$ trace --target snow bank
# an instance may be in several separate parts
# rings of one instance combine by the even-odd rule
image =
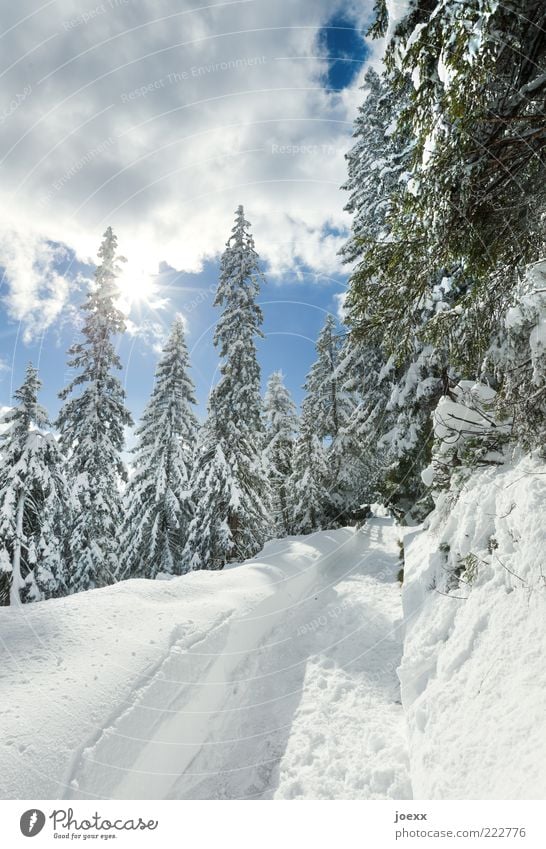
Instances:
[[[402,649],[397,529],[388,517],[374,519],[363,528],[318,533],[269,543],[255,560],[217,572],[197,572],[169,581],[132,581],[66,598],[0,610],[0,643],[3,655],[0,673],[0,798],[346,798],[398,798],[411,795],[404,721],[396,672]]]
[[[0,683],[0,717],[3,731],[0,743],[0,798],[62,798],[66,795],[65,779],[70,771],[73,758],[83,744],[93,741],[116,713],[129,707],[137,690],[153,677],[166,655],[174,646],[189,647],[236,609],[243,611],[272,590],[270,567],[249,567],[245,582],[238,579],[236,570],[226,570],[218,582],[217,573],[203,572],[166,582],[135,580],[61,599],[25,605],[19,609],[0,608],[0,645],[3,653]]]
[[[409,726],[410,758],[414,798],[499,799],[546,798],[546,712],[543,705],[546,688],[546,561],[544,542],[544,523],[546,500],[546,467],[530,456],[508,467],[492,468],[474,474],[453,506],[443,495],[428,522],[428,529],[408,532],[405,538],[405,575],[403,602],[406,630],[403,660],[399,671],[403,702]]]

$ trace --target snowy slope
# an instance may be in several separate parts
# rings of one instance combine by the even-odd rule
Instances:
[[[103,797],[107,798],[406,798],[410,796],[404,722],[396,674],[401,652],[401,612],[395,527],[386,519],[374,519],[363,531],[341,530],[269,543],[257,559],[219,573],[195,573],[167,582],[131,581],[64,599],[0,611],[0,642],[5,660],[0,673],[0,715],[3,732],[0,742],[0,797],[9,798]]]
[[[529,457],[512,466],[493,467],[472,475],[455,505],[440,504],[430,519],[429,530],[410,533],[405,538],[406,557],[403,601],[406,624],[405,649],[401,668],[402,696],[409,727],[412,783],[415,798],[460,799],[544,799],[546,795],[546,711],[543,703],[546,691],[546,559],[544,536],[546,493],[546,467]],[[446,578],[445,572],[470,554],[476,557],[475,574],[447,597],[438,593]]]

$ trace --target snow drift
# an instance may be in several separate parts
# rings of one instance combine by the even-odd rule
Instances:
[[[1,677],[0,795],[5,798],[113,798],[404,799],[544,798],[546,794],[546,666],[546,573],[543,524],[545,494],[544,465],[529,457],[509,466],[488,468],[473,475],[456,502],[442,495],[426,529],[406,529],[402,619],[398,541],[400,530],[385,516],[370,520],[362,530],[347,529],[270,542],[256,559],[220,572],[198,572],[168,581],[133,580],[67,598],[0,610],[0,638],[3,650]]]
[[[537,799],[546,797],[546,713],[543,706],[546,689],[546,561],[544,539],[544,506],[546,502],[546,473],[544,464],[528,456],[517,463],[474,473],[453,505],[444,494],[428,521],[428,530],[410,531],[405,535],[405,576],[403,602],[406,630],[401,670],[402,698],[408,723],[412,784],[415,799]]]
[[[9,798],[407,798],[411,795],[403,715],[396,672],[401,656],[401,607],[398,574],[397,530],[389,519],[377,518],[360,532],[350,529],[270,542],[256,559],[220,572],[196,572],[168,581],[133,580],[66,598],[0,610],[0,639],[4,654],[0,691],[3,733],[0,742],[0,797]]]

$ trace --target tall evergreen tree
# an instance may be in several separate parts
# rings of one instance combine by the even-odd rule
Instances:
[[[271,487],[271,509],[275,535],[284,536],[291,533],[292,525],[289,492],[289,480],[292,473],[292,465],[295,437],[298,427],[296,408],[288,389],[284,385],[282,372],[273,372],[269,379],[264,401],[264,408],[267,427],[266,432],[266,442],[264,450],[264,460]]]
[[[63,463],[57,442],[52,434],[44,431],[49,425],[47,414],[37,399],[41,385],[36,369],[29,363],[22,386],[14,394],[17,404],[3,416],[3,424],[7,425],[0,437],[0,604],[18,605],[23,602],[65,594],[64,556],[61,521],[70,511],[69,495],[63,472]]]
[[[348,302],[353,326],[380,328],[390,353],[407,355],[416,332],[423,337],[422,306],[434,296],[440,269],[446,269],[453,283],[453,302],[427,321],[429,338],[438,347],[448,347],[451,361],[474,377],[494,332],[511,301],[525,264],[537,261],[544,253],[543,215],[546,180],[544,112],[546,40],[543,5],[539,0],[501,3],[467,0],[456,3],[435,0],[422,4],[409,4],[389,32],[382,87],[393,96],[405,90],[409,94],[396,107],[390,123],[385,116],[381,121],[390,140],[403,151],[412,138],[411,153],[395,186],[389,187],[383,208],[387,210],[386,238],[351,240],[349,247],[361,262],[354,272]],[[384,36],[389,19],[388,2],[377,0],[373,34]],[[398,165],[391,154],[383,164],[386,174]]]
[[[188,569],[184,554],[193,507],[190,495],[190,479],[198,424],[194,411],[194,386],[188,374],[189,358],[184,336],[184,326],[182,318],[176,318],[156,371],[155,385],[137,431],[138,441],[135,450],[134,472],[127,490],[123,538],[123,556],[121,576],[154,578],[160,573],[180,574]]]
[[[324,325],[319,334],[316,344],[317,357],[310,370],[304,386],[308,400],[309,409],[313,416],[315,433],[322,439],[327,438],[334,440],[343,424],[350,408],[350,400],[341,390],[339,385],[337,371],[342,340],[337,331],[335,318],[331,315],[327,315]]]
[[[215,332],[214,341],[222,359],[220,380],[209,398],[209,416],[199,447],[193,481],[194,500],[197,504],[195,516],[190,527],[188,554],[193,568],[207,568],[250,557],[261,549],[270,532],[267,478],[263,466],[262,454],[264,434],[262,402],[260,392],[260,370],[257,359],[255,339],[261,336],[262,313],[255,301],[263,278],[249,225],[240,206],[236,211],[235,224],[221,260],[220,278],[215,304],[223,309]],[[207,536],[211,543],[204,551],[201,528],[210,526]],[[213,506],[216,512],[212,519],[210,513]]]
[[[82,308],[86,314],[82,330],[84,339],[69,349],[69,364],[77,373],[60,395],[64,403],[57,421],[62,449],[67,458],[68,470],[77,506],[73,523],[68,529],[71,547],[70,590],[77,591],[103,586],[113,582],[119,568],[120,550],[119,540],[122,509],[120,482],[127,478],[121,455],[124,439],[124,427],[133,423],[125,404],[125,393],[115,371],[121,369],[121,363],[111,339],[125,330],[124,317],[116,305],[118,294],[117,279],[123,258],[117,255],[117,240],[110,227],[106,231],[98,253],[101,263],[96,269],[94,283]]]
[[[383,499],[400,518],[421,520],[433,507],[421,477],[421,470],[429,463],[432,447],[432,411],[442,394],[449,391],[449,376],[440,352],[432,346],[420,346],[416,344],[414,358],[398,367],[392,358],[387,365],[391,387],[391,393],[386,408],[390,429],[378,440],[378,451],[382,453],[385,465],[379,485],[379,491]]]
[[[370,341],[348,334],[341,352],[337,373],[337,379],[342,391],[353,400],[354,406],[332,445],[333,462],[340,468],[340,488],[343,494],[343,511],[348,522],[352,515],[362,504],[378,500],[382,481],[385,475],[387,450],[382,443],[382,438],[390,430],[392,417],[388,410],[391,388],[388,370],[378,342]]]
[[[337,332],[336,320],[332,315],[328,315],[316,343],[317,357],[310,370],[305,382],[306,398],[309,425],[319,440],[329,447],[323,449],[328,455],[328,475],[325,484],[329,493],[329,502],[330,524],[334,525],[342,520],[347,504],[348,471],[339,444],[355,404],[355,394],[345,390],[340,383],[338,373],[340,353],[342,346],[342,338]]]
[[[392,228],[390,219],[395,195],[410,161],[413,145],[411,138],[395,132],[396,122],[407,100],[407,86],[401,86],[400,90],[396,90],[385,82],[374,69],[370,67],[365,74],[363,89],[365,93],[364,103],[359,109],[354,125],[353,136],[356,142],[346,156],[348,177],[343,187],[350,195],[345,209],[353,216],[351,235],[340,252],[345,262],[361,261],[369,246],[388,240]]]
[[[199,431],[191,482],[191,491],[195,506],[195,513],[189,527],[189,532],[185,555],[185,560],[190,570],[203,569],[221,569],[235,553],[233,535],[228,522],[233,497],[238,498],[233,486],[232,470],[225,456],[223,445],[217,438],[221,428],[216,420],[215,409],[209,406],[209,412],[207,420]]]
[[[488,355],[488,364],[492,367],[496,384],[500,389],[499,417],[511,417],[513,424],[513,433],[525,450],[539,448],[542,455],[546,457],[546,344],[545,339],[546,317],[546,261],[542,260],[529,267],[497,332]]]
[[[314,425],[313,408],[308,396],[302,404],[300,431],[294,447],[293,470],[289,483],[291,520],[292,532],[298,534],[306,534],[325,527],[329,524],[331,509],[331,495],[328,489],[330,475],[323,440],[317,435]]]

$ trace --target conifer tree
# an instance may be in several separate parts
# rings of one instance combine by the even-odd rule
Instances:
[[[262,399],[260,393],[260,370],[257,359],[255,339],[261,336],[262,313],[255,301],[263,278],[249,225],[241,206],[237,209],[234,227],[221,260],[220,279],[215,302],[223,310],[215,332],[214,341],[222,360],[220,381],[210,395],[208,419],[200,441],[192,487],[196,504],[196,514],[191,524],[188,545],[188,556],[193,568],[214,568],[230,561],[248,558],[260,550],[270,533],[269,506],[269,488],[262,457],[264,435]],[[201,530],[208,527],[206,547],[201,537]]]
[[[373,68],[369,68],[364,77],[365,102],[359,109],[354,125],[353,136],[356,142],[346,155],[348,178],[342,188],[349,193],[349,199],[345,209],[353,216],[351,234],[340,252],[345,262],[362,261],[369,248],[388,239],[392,228],[390,217],[399,183],[409,165],[412,149],[412,140],[394,132],[397,120],[407,100],[407,87],[403,86],[398,91],[388,84]]]
[[[69,349],[69,365],[77,374],[60,394],[64,403],[57,420],[62,450],[67,458],[68,470],[76,503],[74,520],[68,529],[71,549],[70,590],[74,592],[103,586],[113,582],[119,568],[122,501],[119,484],[127,478],[121,456],[124,439],[124,428],[133,422],[125,404],[125,394],[116,372],[122,366],[113,344],[113,337],[125,331],[124,317],[116,305],[118,294],[117,279],[123,258],[117,255],[117,240],[110,227],[106,230],[98,254],[102,264],[96,268],[95,278],[83,307],[85,318],[82,330],[84,339]]]
[[[342,341],[336,330],[336,319],[331,315],[327,315],[324,325],[319,334],[316,344],[317,357],[310,370],[304,386],[308,400],[309,409],[313,416],[315,433],[322,439],[326,438],[334,439],[343,425],[351,405],[348,397],[341,391],[338,381],[337,369]]]
[[[544,113],[546,40],[541,0],[503,4],[465,0],[454,4],[434,0],[425,4],[409,4],[390,30],[381,85],[393,101],[392,117],[375,112],[388,138],[400,152],[410,151],[394,185],[388,186],[382,209],[387,211],[384,232],[368,241],[354,209],[356,228],[346,256],[358,259],[347,302],[353,328],[374,327],[382,332],[389,353],[406,356],[411,349],[415,333],[440,348],[448,348],[451,361],[474,377],[491,338],[509,305],[525,264],[538,261],[545,253],[543,218],[546,180]],[[422,307],[433,297],[440,269],[446,270],[458,291],[447,309],[429,318],[426,329],[420,324]],[[387,0],[377,0],[373,34],[384,36],[390,19]],[[383,174],[390,175],[400,164],[386,144],[387,157],[377,157]],[[358,180],[352,179],[353,198],[365,208],[358,196]],[[362,157],[362,164],[375,156],[374,149]],[[363,187],[370,183],[360,168]],[[398,103],[397,94],[407,93]]]
[[[331,496],[328,490],[329,474],[325,449],[322,439],[316,434],[313,418],[313,406],[306,397],[302,406],[300,431],[294,447],[293,470],[289,484],[292,532],[296,534],[307,534],[327,526],[329,521]]]
[[[191,482],[191,492],[195,502],[195,512],[190,525],[184,560],[190,570],[204,569],[211,570],[221,569],[235,553],[233,535],[228,522],[232,500],[235,494],[232,482],[232,470],[225,456],[222,443],[217,439],[221,428],[216,421],[214,408],[210,408],[207,420],[199,431]]]
[[[348,522],[360,506],[378,499],[387,464],[386,459],[387,452],[381,440],[390,429],[392,417],[388,409],[391,387],[388,370],[378,343],[369,342],[349,334],[346,338],[340,357],[337,373],[337,379],[342,391],[353,400],[353,407],[344,425],[340,430],[331,448],[334,463],[340,468],[340,488],[343,494],[342,510]]]
[[[298,426],[296,408],[291,396],[284,384],[282,372],[273,372],[269,379],[264,401],[264,408],[267,427],[264,454],[265,465],[271,488],[271,509],[275,534],[281,537],[291,533],[292,523],[289,494],[289,480],[291,475],[295,436]]]
[[[159,573],[180,574],[188,569],[184,556],[189,526],[193,513],[193,505],[190,496],[190,480],[198,424],[194,411],[195,400],[193,384],[188,374],[189,358],[184,336],[183,318],[176,318],[156,371],[155,386],[138,428],[133,473],[127,491],[123,538],[123,564],[120,576],[155,578]]]
[[[382,453],[384,463],[383,474],[379,483],[379,491],[383,499],[398,517],[421,520],[434,507],[421,478],[421,471],[429,462],[432,449],[432,411],[443,392],[449,392],[449,377],[441,355],[433,346],[420,346],[411,360],[397,368],[392,358],[387,365],[391,387],[391,393],[386,406],[390,428],[378,441],[378,450]]]
[[[36,369],[29,363],[22,386],[14,394],[17,404],[4,415],[3,422],[7,426],[0,436],[0,604],[17,604],[65,594],[64,553],[62,536],[62,520],[70,511],[68,489],[64,478],[63,463],[57,442],[52,434],[44,431],[49,425],[47,414],[37,399],[41,384]]]
[[[513,434],[525,450],[539,448],[542,456],[546,456],[546,344],[545,339],[546,317],[546,261],[542,260],[529,267],[497,332],[488,353],[487,364],[493,369],[492,382],[500,388],[497,413],[500,418],[511,417],[513,424]]]
[[[335,525],[341,520],[346,507],[348,479],[350,473],[345,463],[339,442],[344,439],[344,431],[355,405],[355,395],[344,390],[339,381],[338,371],[340,354],[342,346],[342,337],[337,333],[336,321],[332,315],[328,315],[316,343],[317,357],[310,370],[305,383],[306,397],[309,425],[323,446],[323,452],[328,459],[328,475],[324,483],[329,493],[329,505],[330,525]]]

